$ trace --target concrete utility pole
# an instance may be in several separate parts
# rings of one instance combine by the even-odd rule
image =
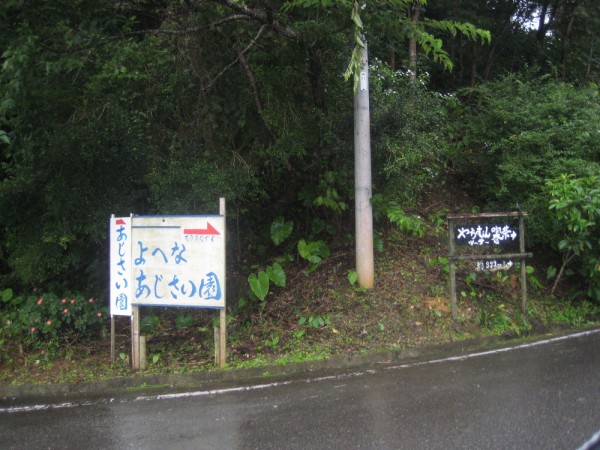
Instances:
[[[356,268],[359,285],[365,288],[372,288],[374,284],[373,220],[371,200],[372,194],[371,161],[370,134],[369,89],[368,78],[368,53],[366,44],[361,50],[359,82],[354,96],[354,120],[355,180],[355,215],[356,237]]]

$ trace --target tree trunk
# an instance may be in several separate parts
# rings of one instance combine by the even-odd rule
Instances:
[[[536,38],[540,43],[544,40],[546,33],[546,17],[548,12],[548,8],[551,0],[545,0],[542,5],[540,15],[537,33],[536,34]]]
[[[567,78],[567,71],[568,57],[570,45],[570,39],[576,12],[579,6],[579,0],[575,0],[572,7],[571,11],[567,12],[565,8],[565,1],[563,0],[561,8],[563,8],[565,19],[569,18],[568,19],[562,35],[561,63],[562,68],[561,73],[561,77],[564,82]]]
[[[417,77],[417,43],[415,39],[411,36],[409,40],[409,78],[411,81],[415,81]],[[413,24],[417,24],[419,20],[420,16],[420,3],[418,0],[414,0],[410,10],[410,18]]]

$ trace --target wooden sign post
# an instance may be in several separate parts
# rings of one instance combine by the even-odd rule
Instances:
[[[464,261],[476,261],[476,270],[506,270],[513,266],[512,259],[520,260],[521,286],[521,308],[525,315],[527,309],[526,258],[531,258],[534,254],[525,252],[525,235],[524,218],[528,213],[519,211],[517,212],[483,213],[479,214],[452,214],[447,216],[449,233],[449,286],[453,317],[456,321],[458,317],[457,308],[456,285],[456,263]],[[518,237],[518,252],[506,253],[478,253],[470,252],[466,254],[457,254],[457,245],[465,245],[472,249],[477,248],[494,248],[515,242]],[[499,218],[509,219],[518,218],[518,230],[505,223],[490,223],[491,219]]]
[[[132,216],[128,218],[111,218],[111,297],[110,301],[111,315],[128,315],[131,319],[131,334],[132,348],[131,353],[132,371],[143,369],[145,354],[140,347],[140,340],[145,341],[140,334],[140,306],[193,307],[219,310],[219,336],[215,348],[216,361],[220,368],[226,364],[226,254],[225,198],[220,198],[219,215],[177,216]],[[111,325],[111,358],[114,362],[114,321]]]

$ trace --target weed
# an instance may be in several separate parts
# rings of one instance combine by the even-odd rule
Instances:
[[[392,200],[385,205],[385,214],[390,222],[395,225],[401,232],[406,233],[415,237],[423,237],[425,234],[425,223],[418,215],[407,215],[398,203]]]
[[[351,286],[354,286],[356,283],[358,279],[358,275],[355,269],[349,271],[347,277],[349,282]]]
[[[194,317],[190,314],[182,313],[177,316],[175,321],[176,329],[180,330],[188,328],[192,326],[194,322]]]
[[[446,222],[445,217],[447,214],[448,210],[444,208],[439,211],[435,213],[428,216],[428,221],[433,224],[434,229],[434,233],[437,237],[445,232],[445,228]]]
[[[294,330],[292,333],[292,335],[295,340],[299,340],[302,339],[306,332],[306,330],[302,329],[297,329],[299,330]]]
[[[448,274],[449,272],[449,259],[446,257],[442,257],[438,256],[433,258],[429,261],[429,266],[432,267],[438,267],[441,273],[444,274]]]
[[[318,315],[314,316],[310,315],[308,316],[302,316],[299,318],[298,325],[302,326],[307,325],[311,328],[315,328],[315,329],[331,325],[331,320],[328,315]]]
[[[280,337],[276,335],[271,335],[271,338],[264,341],[265,345],[273,350],[276,350],[278,346],[280,341]]]
[[[446,287],[438,284],[439,285],[433,285],[429,287],[429,289],[431,293],[434,297],[442,297],[445,295],[446,291]]]
[[[158,330],[160,325],[160,318],[156,315],[147,315],[141,318],[140,325],[140,331],[142,334],[149,335],[155,334]]]

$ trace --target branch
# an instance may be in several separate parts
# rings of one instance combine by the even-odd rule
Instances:
[[[553,295],[564,272],[565,268],[569,263],[576,255],[572,250],[568,250],[563,257],[563,262],[553,285],[551,289],[551,294]]]
[[[239,62],[244,58],[244,54],[248,52],[250,49],[257,41],[265,29],[267,25],[263,25],[258,31],[256,35],[244,49],[238,53],[238,57],[233,61],[222,69],[208,84],[206,87],[202,88],[203,91],[208,91],[214,84],[226,71]]]
[[[273,20],[272,15],[262,10],[256,9],[252,9],[243,4],[237,2],[233,0],[215,0],[216,2],[227,6],[233,10],[238,12],[252,19],[260,22],[271,27],[280,34],[292,38],[296,38],[299,36],[297,31],[275,20]]]
[[[149,34],[158,35],[164,34],[165,35],[181,35],[193,33],[235,21],[242,20],[251,20],[252,18],[242,14],[236,14],[220,19],[210,23],[182,29],[155,29],[134,31],[122,33],[118,37],[124,37]]]
[[[260,94],[257,83],[255,75],[250,66],[243,53],[240,53],[238,59],[246,74],[246,75],[249,80],[251,89],[253,93],[258,114],[266,130],[269,135],[272,142],[274,142],[277,140],[277,136],[273,130],[264,118],[262,108],[262,103],[260,98]]]

